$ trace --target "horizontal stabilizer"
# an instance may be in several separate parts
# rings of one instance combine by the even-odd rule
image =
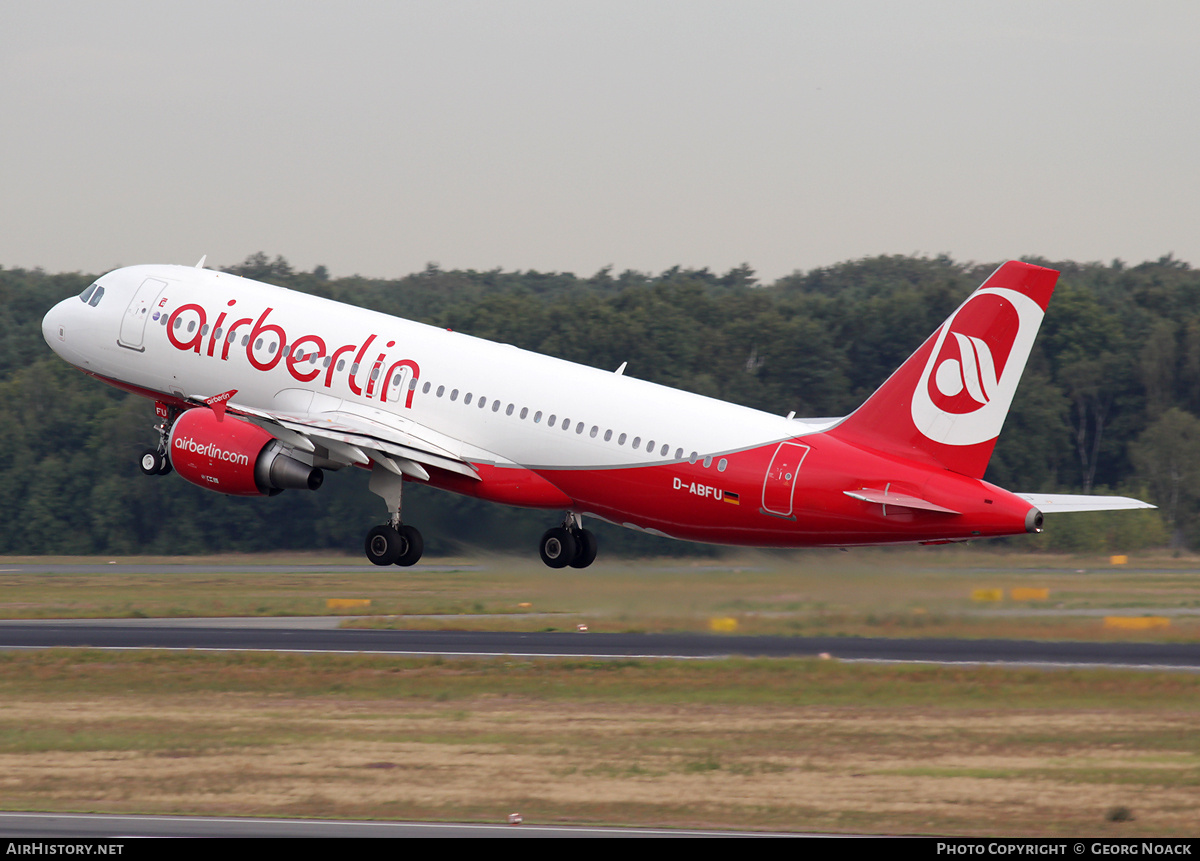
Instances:
[[[855,491],[843,491],[846,496],[864,501],[912,509],[923,510],[956,515],[962,513],[914,496],[890,492],[883,490],[860,489]]]
[[[1020,493],[1016,496],[1029,502],[1044,514],[1068,512],[1079,512],[1136,509],[1155,509],[1154,505],[1128,497],[1060,494]]]

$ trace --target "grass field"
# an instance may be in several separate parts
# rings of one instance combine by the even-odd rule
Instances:
[[[0,653],[0,805],[7,809],[500,821],[519,811],[528,823],[592,823],[951,835],[1196,835],[1200,825],[1200,676],[1188,673],[862,665],[816,660],[632,661],[424,659],[354,656],[49,651]],[[1167,557],[1113,565],[1108,561],[943,550],[747,556],[724,562],[607,562],[587,571],[549,572],[526,561],[451,560],[439,570],[323,572],[347,559],[214,559],[211,573],[164,573],[161,559],[134,573],[22,573],[0,559],[0,615],[13,617],[327,614],[328,598],[370,598],[374,624],[444,627],[619,630],[699,630],[732,618],[739,633],[1195,639],[1197,561]],[[1169,618],[1170,627],[1131,632],[1103,628],[1105,613]],[[291,573],[237,572],[237,567],[290,563]],[[1012,589],[1048,589],[1045,599],[1013,601]]]
[[[951,835],[1195,835],[1200,797],[1200,679],[1192,674],[861,666],[814,660],[633,661],[414,659],[359,656],[140,654],[52,651],[0,655],[0,796],[8,809],[498,821],[517,811],[530,823],[593,823]]]
[[[118,560],[138,565],[135,573],[22,573],[0,559],[0,618],[273,616],[331,614],[371,616],[357,625],[467,629],[570,630],[583,623],[594,631],[679,631],[715,628],[739,633],[817,636],[916,636],[1166,640],[1185,641],[1200,639],[1200,561],[1163,556],[1113,566],[1109,560],[991,553],[949,548],[912,550],[743,555],[724,562],[664,560],[604,561],[586,570],[552,571],[526,559],[444,560],[436,568],[379,569],[353,558],[221,558],[208,573],[163,572],[163,560]],[[1136,630],[1106,628],[1105,615],[1164,617],[1165,626]],[[237,568],[290,561],[296,566],[286,573],[245,572]],[[368,607],[329,609],[329,599],[370,600]],[[1044,590],[1045,598],[1013,600],[1021,590]],[[351,573],[321,570],[348,564],[360,566]]]

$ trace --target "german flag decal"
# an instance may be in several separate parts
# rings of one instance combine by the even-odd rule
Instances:
[[[723,491],[723,499],[727,502],[736,505],[740,505],[739,494],[728,491]]]

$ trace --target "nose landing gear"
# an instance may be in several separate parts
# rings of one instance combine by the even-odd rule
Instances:
[[[172,470],[169,455],[169,437],[171,428],[180,411],[160,402],[156,402],[156,414],[164,420],[153,427],[159,435],[159,443],[156,449],[145,449],[142,453],[139,460],[139,466],[144,475],[168,475]]]

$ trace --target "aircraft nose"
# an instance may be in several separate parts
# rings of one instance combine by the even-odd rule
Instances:
[[[64,306],[68,300],[64,300],[53,307],[44,316],[42,322],[42,331],[45,341],[56,353],[60,353],[66,339],[66,326]]]

